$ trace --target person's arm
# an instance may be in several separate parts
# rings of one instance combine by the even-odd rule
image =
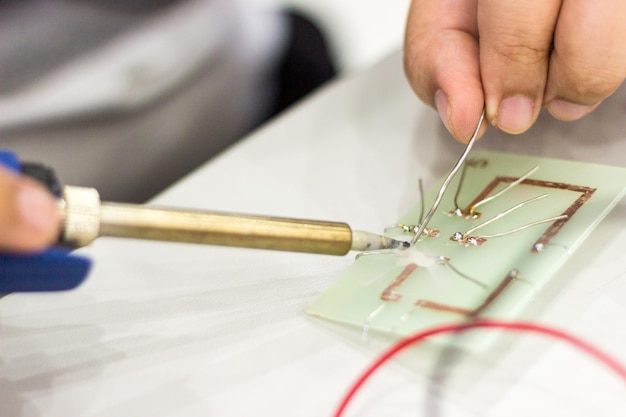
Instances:
[[[56,241],[60,231],[60,222],[56,200],[51,194],[36,182],[28,178],[12,173],[0,166],[0,252],[34,252],[42,250]]]
[[[618,0],[521,0],[413,0],[408,17],[405,44],[405,72],[416,94],[426,103],[436,108],[449,131],[457,140],[467,141],[471,135],[484,105],[488,121],[499,129],[511,133],[523,133],[535,122],[543,105],[555,118],[562,120],[576,120],[591,112],[620,86],[626,75],[626,1]]]

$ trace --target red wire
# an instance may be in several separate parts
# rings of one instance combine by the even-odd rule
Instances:
[[[410,336],[400,341],[381,354],[360,376],[352,385],[343,398],[333,417],[341,417],[350,402],[358,391],[376,370],[400,352],[406,348],[419,343],[432,336],[440,334],[461,332],[476,328],[497,328],[510,331],[535,333],[542,334],[566,342],[591,356],[608,367],[617,374],[626,382],[626,367],[610,356],[584,340],[560,330],[537,324],[526,322],[512,322],[492,320],[481,320],[473,322],[440,326]]]

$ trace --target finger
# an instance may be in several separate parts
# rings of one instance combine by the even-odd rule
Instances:
[[[509,133],[520,133],[528,129],[536,119],[541,109],[548,72],[549,54],[560,5],[560,0],[542,0],[530,1],[508,0],[479,0],[477,13],[480,38],[480,67],[485,96],[487,117],[489,121],[500,129]]]
[[[416,93],[424,102],[437,109],[443,122],[450,133],[459,141],[466,142],[470,139],[482,111],[484,101],[479,68],[476,17],[476,1],[436,0],[414,0],[409,11],[405,41],[404,65],[408,80]]]
[[[564,1],[557,23],[545,97],[546,107],[553,116],[562,120],[575,120],[590,112],[604,99],[613,93],[620,85],[626,76],[626,26],[623,21],[626,14],[626,2],[617,0],[597,0],[592,2],[586,1]]]
[[[0,168],[0,249],[4,251],[17,252],[32,252],[41,250],[55,241],[59,236],[60,223],[56,200],[43,187],[31,180],[10,173],[3,168]]]

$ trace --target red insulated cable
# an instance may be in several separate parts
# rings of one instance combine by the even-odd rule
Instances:
[[[334,417],[341,417],[354,396],[375,371],[401,351],[409,347],[417,344],[432,336],[450,333],[458,333],[477,328],[483,328],[500,329],[515,332],[523,332],[540,334],[566,342],[602,363],[616,373],[626,382],[626,367],[610,356],[586,341],[557,329],[528,322],[513,322],[493,320],[480,320],[475,322],[438,326],[413,335],[401,340],[379,356],[359,377],[352,385],[345,395],[334,413]]]

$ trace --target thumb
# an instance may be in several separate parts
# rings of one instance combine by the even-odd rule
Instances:
[[[31,179],[14,174],[0,167],[0,250],[12,252],[33,252],[45,249],[49,245],[55,242],[60,232],[60,218],[55,198],[40,185]]]

